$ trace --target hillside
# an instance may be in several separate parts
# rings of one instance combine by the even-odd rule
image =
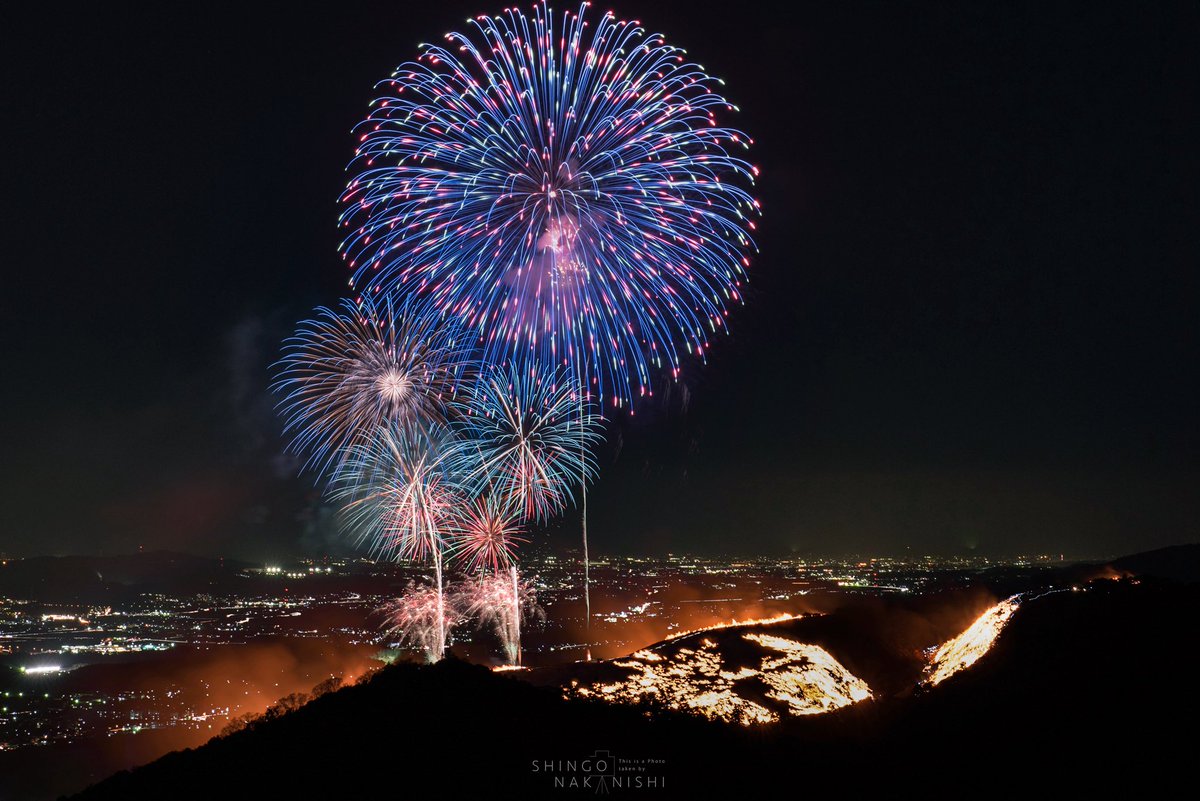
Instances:
[[[1114,561],[1111,565],[1116,569],[1147,577],[1194,583],[1200,582],[1200,544],[1187,544],[1167,547],[1151,551],[1123,557]]]
[[[864,701],[829,714],[787,718],[771,726],[731,725],[682,714],[578,698],[566,700],[555,686],[534,686],[516,674],[497,673],[452,659],[434,666],[395,665],[360,685],[329,694],[297,711],[191,751],[171,754],[143,768],[111,778],[76,797],[83,799],[213,798],[223,796],[316,798],[424,793],[460,797],[495,794],[562,798],[553,779],[589,785],[576,791],[593,793],[605,752],[630,770],[622,787],[606,776],[611,792],[657,792],[660,797],[706,797],[768,786],[769,781],[793,782],[798,791],[924,788],[1049,791],[1051,787],[1030,787],[1029,771],[1035,766],[1058,791],[1153,783],[1182,770],[1185,742],[1172,737],[1160,723],[1168,714],[1187,719],[1196,711],[1189,664],[1176,654],[1193,635],[1200,599],[1195,587],[1163,581],[1096,581],[1086,592],[1060,592],[1023,605],[992,649],[978,664],[936,687]],[[628,788],[637,775],[657,785]],[[583,664],[581,672],[607,669]]]

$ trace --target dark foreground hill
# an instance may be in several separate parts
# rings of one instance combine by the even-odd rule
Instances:
[[[938,797],[1126,791],[1158,795],[1189,775],[1195,714],[1194,666],[1186,654],[1195,637],[1200,603],[1197,586],[1148,580],[1096,581],[1086,591],[1056,593],[1024,604],[990,652],[976,666],[929,690],[862,703],[825,715],[790,719],[770,727],[744,727],[595,701],[563,699],[558,691],[451,659],[430,668],[402,664],[381,670],[369,681],[320,698],[300,710],[106,780],[77,797],[82,799],[407,797],[417,794],[444,798],[589,796],[596,792],[651,798],[771,797],[776,786],[790,799],[824,791],[857,798],[868,792],[921,792]]]
[[[1165,579],[1182,582],[1200,582],[1200,544],[1187,544],[1166,547],[1152,551],[1126,556],[1116,560],[1111,564],[1115,569],[1146,577]]]

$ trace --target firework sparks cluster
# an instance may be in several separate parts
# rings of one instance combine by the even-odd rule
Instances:
[[[587,2],[574,12],[555,13],[543,0],[528,15],[516,9],[473,19],[470,33],[451,33],[377,85],[381,93],[360,126],[339,222],[347,233],[340,249],[351,271],[351,297],[303,322],[284,346],[274,385],[292,446],[327,484],[349,533],[376,558],[426,562],[433,568],[432,583],[415,585],[383,611],[400,639],[438,660],[454,627],[469,618],[496,629],[510,663],[518,663],[521,622],[537,608],[532,586],[517,570],[517,551],[533,523],[546,522],[577,502],[582,508],[585,600],[588,618],[586,488],[598,473],[594,455],[606,407],[631,409],[660,373],[678,381],[684,358],[704,360],[713,333],[725,330],[729,308],[741,302],[759,204],[749,193],[758,170],[740,157],[752,141],[720,120],[735,109],[719,92],[720,82],[655,33],[609,14],[590,18]]]

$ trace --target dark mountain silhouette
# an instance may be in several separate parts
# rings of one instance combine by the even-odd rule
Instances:
[[[148,552],[108,556],[81,555],[69,556],[43,556],[7,561],[0,569],[0,597],[36,598],[41,602],[109,603],[127,598],[136,598],[140,593],[161,591],[176,594],[201,591],[234,583],[239,572],[250,564],[231,560],[217,559],[169,551]]]
[[[1200,612],[1200,587],[1146,576],[1092,582],[1079,591],[1065,590],[1024,602],[994,646],[975,666],[932,688],[911,689],[912,647],[959,623],[915,612],[921,602],[898,611],[865,604],[839,624],[835,616],[787,625],[792,636],[819,639],[850,668],[881,683],[874,699],[824,715],[785,719],[767,728],[730,725],[651,708],[564,698],[557,682],[604,666],[570,665],[537,674],[538,687],[518,674],[498,673],[451,658],[435,666],[394,665],[369,679],[194,750],[174,753],[135,771],[118,774],[76,796],[82,800],[222,797],[307,798],[426,794],[451,798],[588,796],[596,791],[605,756],[637,762],[620,787],[606,774],[603,789],[615,795],[655,797],[799,797],[821,791],[857,798],[869,792],[919,792],[938,797],[1136,792],[1157,795],[1187,776],[1196,703],[1188,654]],[[895,640],[889,648],[870,648],[858,640],[866,632]],[[896,633],[888,625],[907,615],[912,626]]]
[[[1121,558],[1112,562],[1112,566],[1118,570],[1153,578],[1162,578],[1176,581],[1193,583],[1200,582],[1200,544],[1189,544],[1168,547]]]

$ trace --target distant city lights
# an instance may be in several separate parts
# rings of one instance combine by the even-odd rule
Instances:
[[[278,566],[270,565],[263,568],[261,572],[265,575],[296,579],[308,577],[312,575],[332,573],[332,567],[317,567],[311,566],[304,570],[286,570]]]

